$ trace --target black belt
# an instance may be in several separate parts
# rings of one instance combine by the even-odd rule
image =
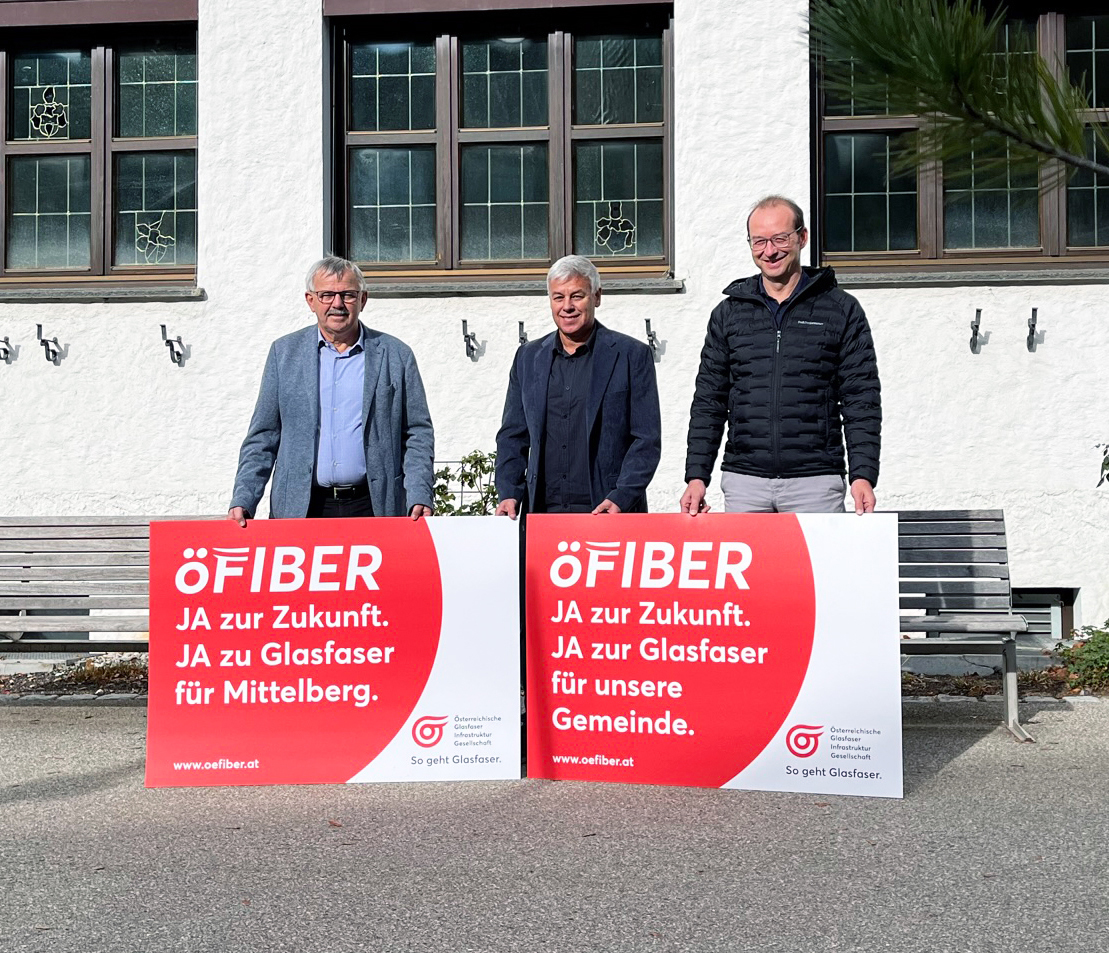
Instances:
[[[364,481],[354,485],[314,486],[314,492],[327,499],[344,500],[354,500],[364,498],[369,495],[368,483]]]

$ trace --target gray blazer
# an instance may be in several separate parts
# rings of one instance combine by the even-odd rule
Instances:
[[[319,391],[318,326],[314,325],[277,339],[269,350],[255,410],[240,453],[231,507],[239,506],[253,516],[272,473],[270,516],[277,518],[305,518],[309,507],[319,432]],[[419,371],[412,350],[397,338],[364,326],[365,378],[363,398],[364,436],[370,495],[375,515],[404,516],[417,504],[432,506],[434,441],[433,428]]]

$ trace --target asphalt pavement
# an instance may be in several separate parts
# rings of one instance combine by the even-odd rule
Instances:
[[[1023,702],[1022,717],[1038,743],[1018,744],[998,725],[999,701],[904,701],[906,797],[894,800],[543,781],[145,790],[143,781],[146,708],[67,702],[0,704],[0,949],[7,953],[136,953],[416,951],[571,953],[577,951],[805,953],[809,951],[1052,951],[1104,951],[1109,917],[1109,701]]]

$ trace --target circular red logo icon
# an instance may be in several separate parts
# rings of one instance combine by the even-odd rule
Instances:
[[[816,753],[819,743],[819,739],[823,732],[823,726],[816,726],[797,724],[788,731],[786,738],[786,746],[792,754],[799,758],[807,758]]]
[[[414,741],[422,747],[429,748],[435,746],[442,740],[445,727],[449,719],[449,716],[425,716],[418,719],[413,725],[411,733]]]

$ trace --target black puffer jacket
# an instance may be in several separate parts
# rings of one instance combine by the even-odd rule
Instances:
[[[881,423],[880,388],[872,339],[864,311],[856,299],[838,288],[832,269],[805,269],[811,280],[782,312],[780,332],[759,292],[759,275],[732,283],[724,292],[728,296],[711,315],[696,382],[687,443],[686,480],[709,481],[725,424],[728,428],[722,470],[762,477],[793,477],[844,474],[844,434],[850,465],[850,480],[862,478],[876,486],[878,477]]]

